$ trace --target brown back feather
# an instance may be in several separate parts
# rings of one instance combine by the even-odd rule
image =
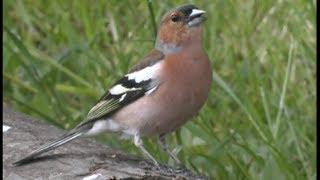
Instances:
[[[162,60],[163,60],[165,55],[160,51],[156,49],[152,49],[154,50],[151,50],[149,54],[148,54],[140,61],[130,69],[129,73],[140,70],[148,66],[151,66],[156,63]]]

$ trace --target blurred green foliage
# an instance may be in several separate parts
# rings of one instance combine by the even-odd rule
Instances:
[[[164,1],[102,0],[98,1],[82,0],[74,1],[56,0],[4,0],[3,56],[4,103],[12,106],[17,110],[45,120],[63,128],[70,129],[85,118],[87,112],[103,92],[154,46],[155,34],[155,26],[167,10],[185,3],[192,3],[207,11],[207,20],[205,24],[204,41],[205,48],[212,62],[214,80],[207,103],[198,116],[175,133],[169,136],[171,149],[179,144],[183,147],[179,155],[188,167],[217,179],[316,179],[316,90],[316,29],[315,25],[316,15],[316,0],[264,0],[240,0]],[[98,138],[111,146],[132,153],[140,153],[130,141],[121,141],[113,135],[106,135]],[[164,163],[168,163],[168,158],[152,140],[147,138],[145,142],[149,150]]]

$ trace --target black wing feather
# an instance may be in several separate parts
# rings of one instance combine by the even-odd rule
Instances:
[[[87,120],[79,124],[77,127],[83,126],[83,125],[94,122],[97,120],[105,118],[111,115],[117,111],[118,110],[136,100],[145,95],[146,92],[155,87],[156,87],[156,83],[151,79],[137,83],[136,83],[134,79],[129,80],[127,76],[124,76],[124,77],[117,81],[112,87],[116,86],[117,85],[121,85],[126,88],[131,89],[136,89],[134,90],[125,92],[120,94],[115,94],[117,95],[112,94],[108,91],[102,96],[96,104],[89,112],[87,116]]]
[[[131,89],[136,89],[134,90],[119,94],[116,95],[112,94],[108,91],[101,97],[97,103],[89,112],[86,120],[78,125],[77,128],[84,125],[109,116],[116,112],[116,111],[138,99],[143,96],[151,89],[159,86],[159,83],[152,79],[147,80],[137,83],[134,79],[130,79],[126,76],[124,76],[115,83],[113,87],[117,85],[121,85],[126,88]],[[153,49],[150,53],[146,55],[143,59],[130,70],[129,73],[132,73],[143,69],[149,66],[154,65],[164,59],[165,55],[159,50]],[[126,95],[123,97],[124,93]]]

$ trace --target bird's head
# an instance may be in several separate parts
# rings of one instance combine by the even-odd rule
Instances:
[[[159,28],[157,37],[156,48],[162,51],[167,54],[169,53],[173,53],[191,44],[196,43],[201,43],[202,29],[201,25],[205,18],[205,11],[199,9],[193,5],[184,5],[170,11],[164,16],[162,20]]]

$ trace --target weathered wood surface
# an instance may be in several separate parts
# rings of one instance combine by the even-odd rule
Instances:
[[[52,180],[59,179],[78,179],[89,180],[112,179],[205,179],[204,177],[195,175],[188,170],[175,170],[168,167],[165,167],[160,170],[146,163],[143,159],[112,149],[104,145],[97,143],[93,138],[81,138],[67,144],[42,156],[33,162],[20,166],[13,166],[12,163],[41,145],[46,142],[62,134],[64,131],[53,126],[19,113],[14,112],[10,109],[5,107],[3,110],[3,179],[17,180],[28,179],[48,179]],[[11,129],[4,131],[7,125]]]

